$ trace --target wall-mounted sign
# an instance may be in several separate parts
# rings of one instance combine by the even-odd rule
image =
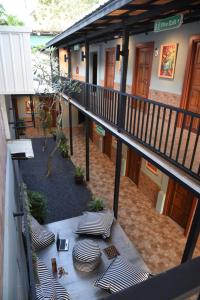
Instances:
[[[96,128],[95,129],[98,134],[102,136],[105,136],[105,131],[100,125],[96,125]]]
[[[74,45],[74,49],[73,47],[74,51],[76,51],[80,50],[80,45]]]
[[[146,168],[153,173],[153,174],[158,175],[158,170],[154,165],[147,161],[146,164]]]
[[[178,28],[182,25],[183,21],[183,16],[182,14],[178,14],[178,15],[171,16],[167,18],[158,20],[157,19],[154,23],[154,32],[159,32],[174,29]]]
[[[158,76],[162,78],[166,78],[173,79],[174,77],[175,68],[177,49],[177,45],[176,43],[173,43],[169,44],[161,45],[160,54],[160,59],[159,63]]]

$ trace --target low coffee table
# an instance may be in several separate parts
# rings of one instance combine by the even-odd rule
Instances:
[[[132,263],[136,266],[149,271],[138,252],[125,234],[118,222],[114,221],[111,232],[111,237],[106,240],[90,236],[83,236],[75,234],[80,216],[66,220],[60,221],[46,225],[47,229],[55,233],[55,235],[59,232],[60,236],[69,239],[69,251],[65,252],[57,252],[56,243],[53,244],[38,252],[38,256],[43,260],[50,271],[51,271],[51,258],[55,257],[57,261],[57,267],[63,267],[68,274],[63,276],[58,280],[66,289],[69,292],[71,300],[92,300],[104,298],[109,295],[106,291],[94,286],[94,282],[108,267],[113,259],[109,259],[102,249],[104,249],[111,245],[115,245],[120,254],[124,256]],[[101,262],[97,268],[94,271],[87,273],[76,270],[73,263],[72,252],[74,245],[78,241],[88,237],[94,239],[99,245],[102,253]]]

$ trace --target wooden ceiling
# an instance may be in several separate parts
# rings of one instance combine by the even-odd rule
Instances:
[[[161,19],[181,12],[184,15],[183,22],[186,23],[192,22],[200,20],[200,0],[137,0],[133,1],[117,0],[112,0],[101,6],[91,14],[87,16],[59,35],[50,41],[47,46],[65,47],[84,42],[87,39],[94,43],[111,39],[115,36],[121,36],[124,29],[128,29],[131,35],[152,31],[154,27],[154,21],[157,19]]]

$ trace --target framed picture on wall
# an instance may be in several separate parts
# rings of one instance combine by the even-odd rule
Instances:
[[[166,78],[173,79],[174,77],[175,68],[177,52],[178,44],[176,43],[172,43],[170,44],[165,44],[161,45],[160,54],[159,67],[158,72],[158,76],[162,78]]]
[[[153,174],[158,175],[158,170],[154,165],[147,161],[146,162],[146,168],[153,173]]]

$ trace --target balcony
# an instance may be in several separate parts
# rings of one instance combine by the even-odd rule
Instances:
[[[175,166],[182,170],[187,174],[198,180],[200,179],[200,143],[199,139],[200,127],[200,115],[186,110],[140,97],[95,85],[78,81],[80,92],[75,92],[69,95],[67,89],[63,93],[69,96],[78,104],[82,107],[110,125],[122,133],[141,144]]]

